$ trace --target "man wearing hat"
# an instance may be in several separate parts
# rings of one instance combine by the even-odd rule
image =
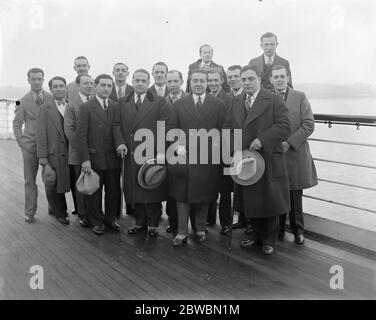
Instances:
[[[289,211],[290,207],[287,168],[282,143],[288,137],[290,130],[290,123],[287,109],[281,96],[259,87],[261,80],[259,71],[256,67],[247,65],[241,69],[241,76],[244,92],[240,95],[234,97],[232,107],[226,118],[225,128],[242,129],[242,142],[240,148],[235,147],[235,160],[244,157],[244,150],[256,151],[264,158],[265,166],[263,174],[254,179],[261,168],[255,156],[248,157],[247,161],[243,161],[244,167],[249,169],[244,171],[241,164],[236,170],[242,173],[236,181],[235,202],[235,209],[244,210],[245,217],[250,219],[253,230],[249,239],[242,242],[241,247],[247,248],[261,242],[264,254],[271,255],[278,235],[278,217]]]
[[[63,77],[56,76],[49,81],[49,87],[54,99],[42,105],[37,114],[37,130],[36,135],[37,155],[39,159],[39,164],[44,167],[44,180],[46,187],[46,195],[51,212],[55,215],[59,222],[65,225],[69,224],[67,217],[67,205],[65,195],[70,189],[70,172],[68,162],[68,143],[64,131],[64,116],[66,105],[66,81]],[[47,166],[51,167],[56,174],[56,184],[50,178],[50,174],[47,175]]]
[[[149,237],[156,237],[158,233],[157,229],[162,209],[161,202],[167,200],[167,187],[165,179],[166,175],[166,167],[155,162],[164,163],[164,135],[162,139],[162,144],[157,144],[157,121],[165,122],[170,116],[170,107],[163,97],[151,93],[148,89],[150,82],[150,73],[143,69],[139,69],[134,72],[132,82],[134,92],[119,100],[117,107],[117,116],[114,125],[114,131],[115,143],[118,153],[125,154],[124,175],[123,181],[125,201],[134,205],[135,226],[127,230],[131,236],[148,229]],[[147,159],[142,155],[146,148]],[[143,136],[147,137],[146,141],[142,141]],[[160,145],[163,149],[159,150]]]
[[[286,157],[287,167],[289,178],[289,182],[291,209],[289,213],[289,218],[290,226],[295,237],[295,243],[300,245],[304,243],[304,226],[302,202],[303,189],[309,188],[318,184],[316,169],[312,157],[307,139],[314,132],[314,117],[309,102],[304,93],[291,89],[288,85],[289,77],[288,70],[285,66],[277,65],[272,68],[270,80],[274,87],[275,92],[282,95],[288,107],[292,130],[288,137],[282,144]],[[287,213],[280,216],[279,235],[279,239],[283,242],[285,235],[285,226]]]
[[[220,130],[223,125],[226,109],[225,105],[222,101],[210,94],[206,93],[207,85],[207,75],[206,71],[200,69],[191,71],[190,81],[192,93],[176,102],[172,111],[168,122],[167,129],[180,129],[180,134],[187,138],[181,140],[179,135],[177,151],[178,155],[182,157],[186,157],[187,164],[178,164],[172,165],[169,159],[169,195],[177,201],[178,217],[178,232],[172,243],[173,246],[180,246],[186,243],[188,232],[188,223],[190,210],[192,206],[195,211],[195,218],[194,227],[196,239],[200,242],[205,241],[205,227],[209,204],[217,199],[220,172],[219,159],[217,164],[213,162],[213,156],[215,151],[219,151],[219,143],[215,149],[215,137],[209,141],[208,137],[201,137],[196,140],[198,146],[190,148],[191,136],[200,131],[205,132]],[[203,150],[206,154],[208,160],[207,164],[200,161],[206,156],[201,151],[203,140],[208,139],[207,147]],[[176,165],[180,168],[178,171]]]

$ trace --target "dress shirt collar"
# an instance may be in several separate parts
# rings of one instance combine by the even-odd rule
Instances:
[[[108,99],[109,98],[105,99],[101,98],[97,95],[96,94],[96,98],[100,104],[103,109],[104,109],[104,103],[105,101],[108,109],[109,104]]]
[[[241,87],[236,91],[232,89],[231,89],[233,96],[235,96],[240,95],[243,91],[243,87]]]
[[[173,94],[170,92],[170,99],[173,100],[172,97],[175,96],[177,97],[177,101],[179,99],[181,99],[182,95],[182,90],[180,90],[180,91],[177,95]]]
[[[145,93],[140,95],[141,102],[142,104],[146,96],[146,91]],[[137,102],[137,99],[138,95],[135,91],[134,96],[134,101]]]
[[[265,64],[267,64],[269,60],[269,58],[268,56],[264,54],[264,58]],[[270,57],[271,59],[271,60],[272,65],[275,59],[275,53],[274,55]]]
[[[79,95],[81,99],[84,103],[88,101],[89,99],[90,98],[84,95],[80,92],[79,91]]]
[[[192,94],[193,98],[195,104],[197,104],[197,103],[199,96],[195,94]],[[204,93],[200,95],[201,102],[204,103],[206,95],[206,93]]]

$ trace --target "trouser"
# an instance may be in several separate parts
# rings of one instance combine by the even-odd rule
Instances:
[[[121,216],[121,209],[122,205],[121,207],[122,197],[121,192],[119,192],[119,197],[117,202],[116,203],[116,218],[120,218]],[[121,169],[118,169],[117,175],[118,177],[119,182],[119,186],[120,188],[121,174]]]
[[[303,215],[302,202],[303,190],[290,190],[290,198],[291,208],[289,214],[290,227],[294,235],[303,234],[304,232],[304,220]],[[280,232],[285,232],[285,226],[286,222],[287,214],[285,214],[280,216],[279,221],[279,228]]]
[[[81,193],[75,188],[76,208],[77,211],[80,218],[85,220],[88,221],[88,213],[86,199],[85,195]],[[81,173],[81,165],[74,165],[75,175],[76,179],[75,180],[75,184],[77,180]]]
[[[134,205],[134,209],[135,225],[138,227],[148,226],[152,228],[157,228],[159,223],[161,209],[161,205],[162,206],[160,202],[156,203],[135,203]]]
[[[25,189],[25,215],[29,217],[34,217],[37,211],[38,188],[36,182],[37,175],[38,171],[38,160],[36,152],[30,152],[21,147],[22,152],[23,164],[24,171]]]
[[[216,224],[217,206],[217,199],[216,201],[210,202],[208,207],[207,222],[208,224],[212,225]]]
[[[77,180],[79,176],[76,172],[75,167],[74,165],[69,165],[70,175],[70,188],[74,205],[74,207],[73,211],[76,211],[79,215],[79,211],[76,196],[76,189],[75,185]]]
[[[170,227],[174,230],[177,230],[178,226],[178,219],[177,208],[177,204],[176,200],[170,197],[168,197],[166,204],[166,214],[168,215],[168,219]]]
[[[194,221],[193,226],[196,234],[201,235],[205,235],[205,230],[207,218],[209,203],[189,203],[177,202],[178,227],[178,235],[188,235],[188,222],[190,214],[191,208],[195,209],[194,210]],[[192,225],[192,220],[191,223]]]
[[[279,218],[277,215],[272,217],[260,218],[250,218],[250,222],[252,226],[252,232],[251,236],[253,240],[257,241],[261,241],[262,245],[267,245],[274,246],[276,242],[278,236]]]
[[[59,218],[67,217],[67,205],[65,195],[65,193],[57,193],[56,188],[47,188],[46,186],[45,192],[46,190],[46,195],[49,207],[49,208],[56,217]]]
[[[229,192],[224,192],[220,193],[219,214],[220,223],[222,227],[226,226],[230,227],[232,224],[231,207],[231,191]]]
[[[126,203],[126,214],[130,215],[134,215],[134,206],[132,204],[128,203]]]
[[[85,199],[87,207],[88,213],[89,222],[91,226],[100,226],[104,223],[111,224],[114,220],[116,215],[117,203],[119,198],[120,190],[120,181],[118,178],[118,169],[112,169],[104,170],[92,169],[99,175],[100,179],[100,186],[98,190],[92,195],[85,195]],[[103,185],[105,192],[105,214],[103,214],[102,207],[102,193]]]

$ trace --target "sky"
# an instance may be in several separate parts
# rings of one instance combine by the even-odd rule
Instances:
[[[137,68],[144,68],[150,71],[155,62],[165,61],[171,69],[181,70],[186,79],[189,64],[199,59],[199,46],[208,42],[214,49],[213,61],[225,67],[235,64],[246,65],[252,57],[261,55],[260,36],[269,31],[277,34],[279,43],[277,53],[290,61],[294,83],[323,83],[342,84],[359,82],[376,84],[376,43],[375,39],[376,21],[376,0],[298,0],[125,0],[0,0],[0,86],[26,86],[26,71],[32,67],[40,67],[45,70],[45,80],[59,74],[71,82],[75,77],[73,62],[75,57],[81,55],[87,56],[91,65],[90,75],[95,76],[101,73],[111,73],[113,65],[120,61],[128,64],[131,75]]]

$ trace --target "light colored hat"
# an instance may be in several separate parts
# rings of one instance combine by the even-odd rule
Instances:
[[[259,181],[264,173],[265,169],[265,162],[262,156],[256,151],[247,150],[243,150],[241,157],[233,157],[230,168],[230,173],[232,178],[236,183],[240,185],[247,186],[254,184]]]
[[[86,195],[92,195],[100,186],[100,178],[98,174],[93,170],[92,169],[90,173],[85,173],[82,171],[76,183],[76,187],[79,192]]]
[[[142,165],[138,173],[138,183],[142,188],[147,189],[154,189],[161,185],[165,179],[167,175],[167,169],[166,165],[162,164],[158,164],[156,159],[150,159]]]

